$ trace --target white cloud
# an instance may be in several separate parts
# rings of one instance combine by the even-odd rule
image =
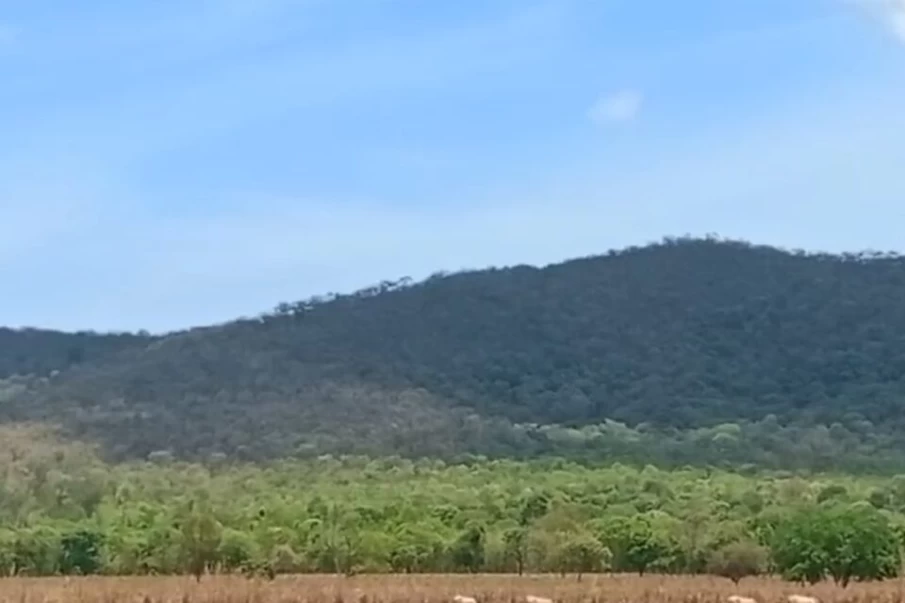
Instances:
[[[382,279],[408,275],[419,278],[435,270],[519,263],[540,264],[675,234],[713,232],[760,241],[814,247],[901,246],[899,201],[905,193],[897,160],[905,153],[905,119],[889,99],[901,98],[901,87],[888,90],[845,84],[839,94],[824,94],[794,107],[784,104],[779,115],[758,114],[757,124],[736,116],[692,136],[636,140],[636,145],[603,146],[591,135],[588,149],[570,145],[549,150],[556,158],[542,170],[524,170],[524,178],[480,181],[481,199],[437,189],[428,197],[432,203],[408,205],[386,190],[375,203],[354,203],[326,192],[322,198],[271,199],[266,190],[241,203],[218,203],[219,216],[202,209],[204,199],[185,199],[200,209],[170,218],[155,210],[154,192],[144,196],[121,170],[121,157],[175,145],[264,114],[376,93],[388,94],[443,85],[486,69],[486,55],[505,65],[527,61],[552,41],[550,16],[537,10],[508,20],[392,41],[373,41],[315,60],[302,54],[243,62],[208,75],[194,86],[155,93],[147,103],[131,98],[19,130],[22,141],[35,141],[37,128],[47,139],[34,145],[26,166],[0,163],[0,282],[17,294],[0,301],[5,321],[68,328],[171,328],[253,314],[277,303],[327,291],[347,291]],[[656,58],[661,71],[678,67],[680,62],[760,48],[765,37],[788,39],[820,28],[810,23],[806,28],[735,35]],[[437,172],[458,156],[424,153],[401,142],[372,161],[388,171]],[[643,107],[643,93],[628,87],[601,98],[587,114],[599,125],[631,121]],[[67,156],[48,162],[45,144],[61,146],[77,140],[78,160]],[[134,198],[149,200],[144,210],[123,203]],[[85,291],[60,304],[59,291]],[[10,156],[21,156],[20,145],[9,144]],[[206,192],[233,198],[226,189]],[[109,182],[116,174],[127,178],[125,183]],[[645,74],[633,64],[629,74]]]
[[[876,17],[882,20],[901,41],[905,44],[905,0],[846,0],[850,4],[854,4],[862,7],[867,10]]]
[[[605,96],[597,100],[590,110],[589,115],[592,121],[598,125],[604,125],[612,123],[619,123],[631,121],[636,118],[642,108],[643,96],[640,91],[632,89],[625,89]]]
[[[900,0],[889,10],[889,19],[895,33],[905,43],[905,0]]]
[[[571,170],[572,189],[534,187],[534,182],[517,184],[467,204],[438,195],[434,203],[417,206],[396,205],[384,200],[281,198],[266,194],[249,194],[216,215],[170,217],[132,214],[129,219],[101,228],[95,237],[118,251],[106,263],[86,264],[77,282],[86,290],[106,290],[107,294],[68,306],[63,327],[145,327],[156,330],[252,315],[279,302],[330,291],[347,292],[385,278],[424,277],[434,271],[523,263],[542,264],[644,242],[669,234],[716,232],[759,242],[835,250],[902,247],[898,225],[905,216],[898,204],[905,187],[898,175],[898,159],[905,151],[905,120],[892,104],[861,93],[850,104],[837,95],[828,107],[817,104],[739,124],[691,140],[675,139],[644,147],[645,162],[633,165],[597,156]],[[116,274],[116,287],[98,280]]]

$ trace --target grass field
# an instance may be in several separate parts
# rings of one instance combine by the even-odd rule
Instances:
[[[856,584],[842,590],[827,582],[806,588],[772,579],[746,579],[736,588],[729,580],[709,577],[603,575],[587,576],[579,583],[574,577],[477,575],[421,575],[417,576],[361,576],[350,578],[327,576],[281,577],[274,581],[254,581],[239,577],[207,577],[197,584],[192,578],[59,578],[39,579],[15,578],[0,580],[0,603],[170,603],[438,603],[451,600],[456,594],[472,596],[480,602],[518,603],[528,594],[546,597],[562,603],[671,602],[715,603],[732,594],[751,596],[764,603],[784,601],[786,594],[799,593],[817,596],[822,603],[862,602],[891,603],[905,602],[905,582],[896,580],[880,583]]]

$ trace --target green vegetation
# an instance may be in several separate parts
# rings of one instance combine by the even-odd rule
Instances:
[[[561,460],[524,462],[484,461],[449,466],[441,461],[328,456],[310,461],[283,461],[263,466],[221,464],[206,466],[169,461],[108,465],[99,460],[89,447],[59,443],[47,432],[34,427],[0,432],[0,469],[5,477],[0,488],[0,572],[25,575],[100,572],[109,574],[239,572],[273,575],[289,572],[559,572],[576,576],[604,569],[631,572],[711,572],[735,580],[771,570],[807,582],[830,576],[843,586],[852,580],[882,579],[898,574],[905,522],[905,474],[891,479],[738,473],[689,468],[671,471],[615,465],[592,469]]]
[[[242,572],[269,576],[292,572],[555,572],[577,576],[597,571],[712,573],[736,582],[769,571],[801,582],[876,580],[898,575],[905,536],[905,319],[905,259],[890,255],[807,255],[725,240],[675,240],[539,269],[520,267],[435,276],[421,283],[389,282],[354,294],[287,303],[262,317],[160,336],[0,329],[0,492],[0,575],[107,574]]]
[[[435,276],[417,284],[404,278],[354,293],[281,304],[266,316],[156,337],[0,330],[0,422],[54,421],[78,439],[101,442],[106,459],[173,458],[195,460],[225,457],[240,461],[315,457],[323,453],[440,458],[455,462],[476,454],[498,459],[559,456],[580,461],[733,466],[798,469],[905,472],[905,312],[905,259],[889,254],[805,254],[717,239],[681,239],[537,269],[524,266]]]

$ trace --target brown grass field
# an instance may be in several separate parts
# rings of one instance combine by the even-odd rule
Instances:
[[[485,575],[434,575],[398,576],[361,576],[350,578],[327,576],[280,577],[273,582],[221,576],[206,577],[199,584],[190,578],[175,577],[0,579],[0,602],[5,603],[378,603],[438,603],[450,601],[457,594],[473,596],[481,603],[519,603],[529,594],[550,598],[559,603],[614,603],[618,602],[709,603],[724,602],[731,593],[750,596],[763,603],[784,601],[786,595],[796,593],[814,595],[823,603],[861,602],[868,603],[905,603],[905,580],[895,580],[879,583],[853,584],[845,590],[827,582],[807,588],[769,578],[746,578],[737,588],[728,580],[714,577],[601,575],[586,576],[578,583],[574,577]]]

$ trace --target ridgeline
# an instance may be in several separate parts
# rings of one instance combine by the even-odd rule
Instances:
[[[540,267],[520,266],[436,275],[420,283],[404,279],[353,293],[282,304],[263,316],[159,336],[0,330],[0,421],[54,422],[72,435],[97,441],[110,458],[123,459],[165,454],[194,459],[223,456],[254,460],[328,453],[453,457],[476,454],[522,458],[552,453],[584,460],[615,459],[644,462],[864,468],[905,467],[905,385],[905,257],[874,253],[836,255],[793,252],[735,241],[686,238]]]

